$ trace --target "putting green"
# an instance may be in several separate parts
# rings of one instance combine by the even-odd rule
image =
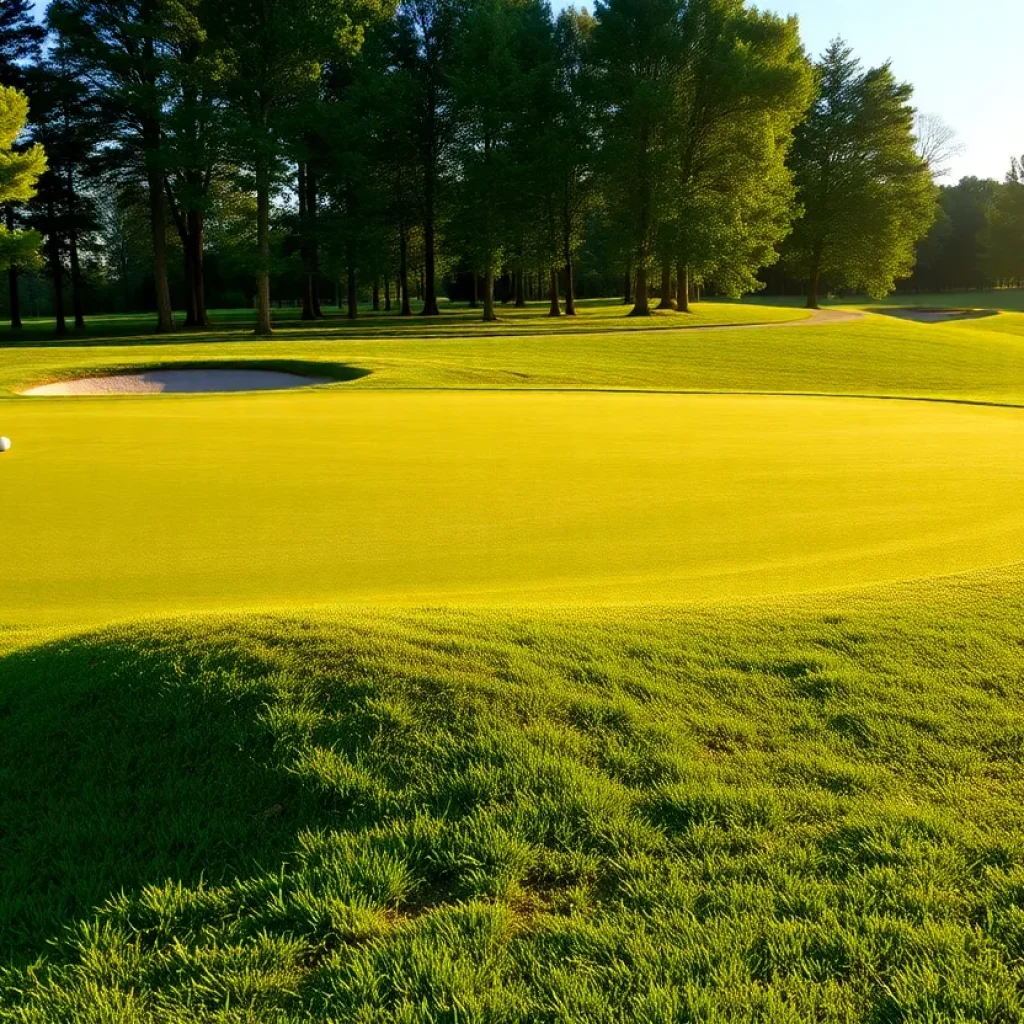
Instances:
[[[734,396],[423,392],[363,393],[330,390],[289,394],[4,402],[3,421],[15,450],[0,459],[1,622],[10,625],[74,625],[148,614],[323,602],[442,603],[668,602],[814,590],[950,573],[1024,559],[1024,411],[921,402]]]

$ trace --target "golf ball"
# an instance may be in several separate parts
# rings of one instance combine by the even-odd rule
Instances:
[[[6,452],[10,450],[12,445],[10,439],[4,436],[0,436],[0,453]]]

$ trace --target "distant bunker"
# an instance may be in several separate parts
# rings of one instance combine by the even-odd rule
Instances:
[[[989,309],[948,308],[934,307],[907,307],[901,308],[880,309],[876,311],[895,317],[916,322],[930,324],[937,324],[985,318],[998,315],[998,311]]]
[[[365,372],[349,367],[316,364],[300,367],[278,368],[262,366],[194,366],[160,367],[126,371],[102,375],[91,375],[36,385],[23,391],[24,395],[36,397],[65,397],[119,395],[186,394],[215,394],[290,390],[324,386],[365,376]]]

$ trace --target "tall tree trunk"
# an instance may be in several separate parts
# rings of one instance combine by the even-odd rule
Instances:
[[[563,209],[563,251],[565,271],[565,312],[567,316],[577,316],[574,274],[574,264],[572,242],[572,220],[568,194]]]
[[[300,254],[304,271],[301,320],[307,322],[315,319],[313,296],[314,283],[311,268],[310,241],[310,221],[308,207],[307,164],[299,161],[297,171],[297,187],[299,214]]]
[[[404,317],[412,315],[409,288],[408,261],[408,235],[406,226],[403,222],[400,226],[399,238],[400,246],[399,286],[401,307],[400,315]]]
[[[515,299],[514,304],[516,308],[524,308],[526,304],[525,272],[521,270],[514,272],[514,283]]]
[[[550,301],[549,316],[554,317],[560,317],[562,312],[560,306],[559,287],[559,279],[558,270],[552,266],[550,273]]]
[[[384,306],[385,312],[390,312],[392,309],[391,294],[391,283],[389,274],[386,274],[384,278]]]
[[[378,277],[375,277],[373,285],[372,302],[372,307],[375,312],[379,312],[381,307],[380,294],[380,282]]]
[[[315,319],[324,319],[325,315],[321,306],[319,294],[320,264],[319,217],[319,195],[317,178],[314,169],[307,164],[307,191],[306,208],[310,231],[309,253],[310,252],[309,286],[311,294],[311,307]]]
[[[183,278],[186,292],[185,301],[185,319],[184,324],[185,328],[193,328],[198,325],[196,296],[195,295],[195,275],[192,265],[192,248],[186,231],[181,231],[184,276]]]
[[[10,266],[8,273],[10,314],[11,328],[18,330],[23,328],[21,313],[19,269],[15,266]],[[12,204],[7,204],[5,213],[7,230],[11,232],[15,231],[15,219],[14,208]]]
[[[628,265],[625,275],[625,284],[623,305],[632,305],[633,301],[633,276],[632,267]]]
[[[153,258],[153,266],[157,311],[157,333],[169,333],[173,331],[173,316],[168,277],[166,236],[167,218],[163,176],[153,165],[148,172],[148,180]],[[155,160],[155,152],[147,156],[152,166]]]
[[[489,260],[484,277],[484,305],[483,320],[486,322],[493,322],[498,320],[494,305],[494,269]]]
[[[821,274],[821,253],[816,249],[812,257],[812,262],[807,305],[807,309],[816,310],[820,308],[819,302]]]
[[[12,329],[19,330],[23,328],[21,313],[19,271],[17,267],[11,266],[8,272],[10,315],[10,325]]]
[[[270,303],[270,178],[269,167],[265,157],[260,156],[257,162],[256,179],[257,201],[257,241],[259,265],[257,272],[257,324],[255,333],[259,336],[269,336],[273,334]]]
[[[86,328],[82,277],[78,241],[78,230],[76,221],[77,205],[74,183],[73,172],[69,170],[67,180],[68,223],[69,229],[68,233],[72,291],[72,308],[76,331],[84,332]]]
[[[632,316],[649,316],[651,312],[649,302],[646,266],[642,263],[637,273],[636,292],[634,306],[629,315]]]
[[[349,266],[347,277],[347,315],[350,320],[355,320],[358,315],[358,302],[356,270],[354,266]]]
[[[681,262],[678,267],[676,307],[679,312],[690,313],[689,290],[690,292],[689,277],[689,270],[685,263]]]
[[[428,171],[426,213],[424,228],[425,276],[423,286],[423,296],[424,302],[421,316],[439,316],[439,310],[436,292],[436,257],[435,250],[436,246],[434,208],[434,184],[432,171]]]
[[[183,213],[177,203],[169,180],[165,178],[165,193],[168,206],[179,235],[182,246],[184,274],[184,282],[186,290],[186,327],[205,327],[208,323],[205,299],[205,272],[204,263],[205,229],[204,215],[200,209],[191,209]],[[188,188],[191,195],[195,195],[202,187],[203,175],[191,170],[188,174]]]
[[[205,279],[205,215],[201,209],[188,211],[188,244],[191,250],[191,268],[193,284],[192,291],[195,310],[195,327],[206,327],[209,323],[208,312],[206,306]]]
[[[49,250],[54,291],[54,301],[56,328],[56,336],[63,337],[68,334],[65,311],[64,290],[63,260],[61,241],[57,231],[57,219],[54,205],[52,201],[48,204]]]
[[[672,296],[673,286],[671,268],[671,263],[667,260],[663,264],[662,270],[661,287],[661,297],[658,309],[663,310],[671,310],[676,309],[676,303]]]
[[[474,309],[479,308],[479,291],[478,274],[474,269],[471,274],[472,284],[471,299],[468,307]]]

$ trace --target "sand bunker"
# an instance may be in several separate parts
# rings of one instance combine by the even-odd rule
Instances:
[[[875,311],[892,316],[921,323],[934,324],[984,318],[996,315],[998,311],[989,309],[935,308],[920,307],[916,308],[902,308],[880,309]]]
[[[310,376],[278,371],[254,369],[163,369],[132,373],[67,380],[34,387],[25,391],[26,396],[81,396],[119,394],[157,394],[161,393],[190,394],[265,391],[293,389],[334,383],[331,378]]]

